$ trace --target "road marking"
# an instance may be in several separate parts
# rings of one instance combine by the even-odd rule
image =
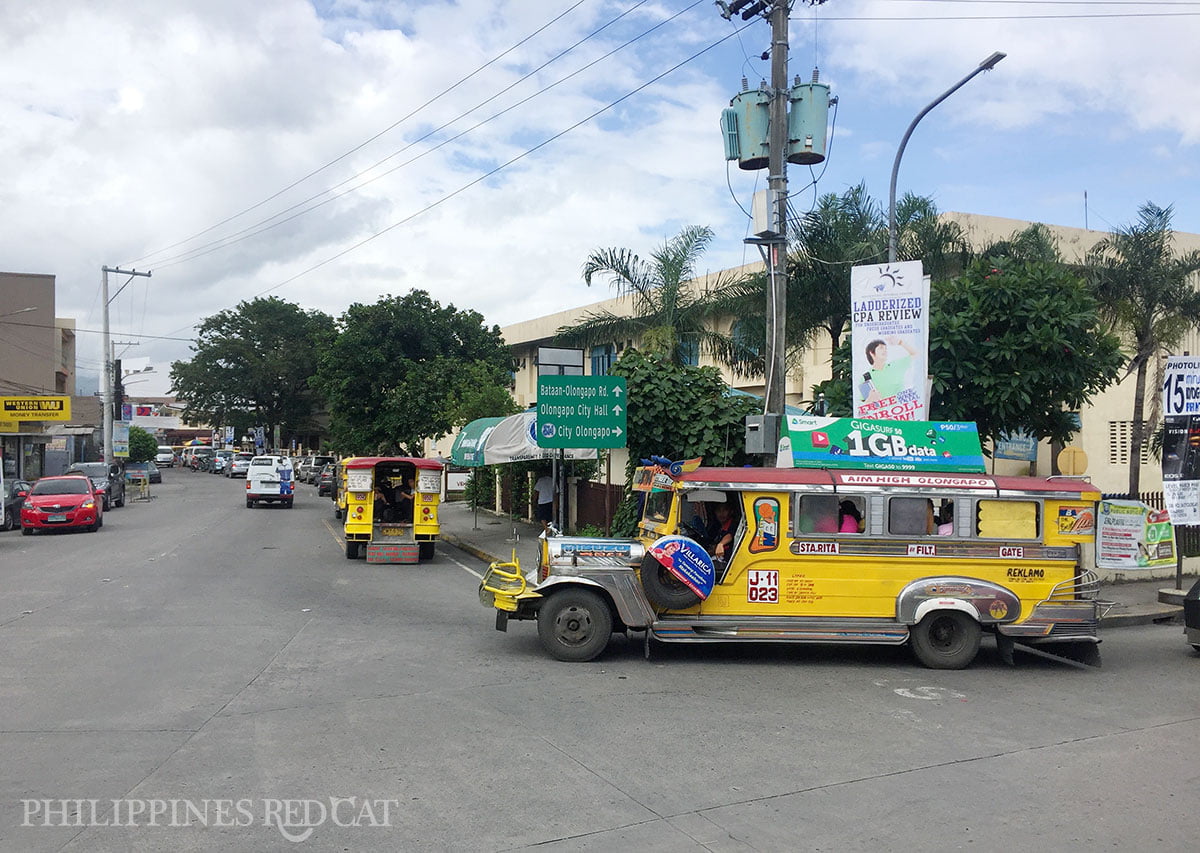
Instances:
[[[344,547],[344,540],[341,538],[327,519],[323,519],[322,522],[328,530],[336,543],[340,548]]]
[[[446,557],[450,561],[468,573],[472,575],[477,579],[481,581],[483,580],[483,575],[477,572],[457,559],[442,552],[442,556]]]

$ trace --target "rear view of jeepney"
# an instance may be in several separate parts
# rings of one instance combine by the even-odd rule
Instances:
[[[537,565],[492,564],[480,587],[481,603],[496,610],[496,629],[506,630],[509,620],[536,620],[543,648],[560,661],[586,661],[602,654],[614,632],[645,631],[647,639],[677,643],[760,642],[910,645],[919,662],[933,668],[963,668],[975,660],[983,633],[993,634],[1000,656],[1011,664],[1015,647],[1098,666],[1098,575],[1086,567],[1099,494],[1087,483],[1059,479],[787,469],[700,469],[684,473],[640,470],[635,482],[645,501],[637,539],[613,539],[553,536],[541,538]],[[737,518],[733,541],[724,559],[713,556],[713,509],[720,505]]]

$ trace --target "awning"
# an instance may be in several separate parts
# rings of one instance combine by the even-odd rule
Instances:
[[[471,422],[462,428],[456,437],[451,452],[451,460],[454,465],[465,467],[476,467],[514,462],[556,458],[559,450],[539,447],[536,442],[536,414],[533,410],[506,417],[481,418]],[[597,451],[593,448],[567,449],[562,451],[566,459],[597,459]]]

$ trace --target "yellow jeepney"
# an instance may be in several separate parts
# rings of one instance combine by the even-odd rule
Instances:
[[[344,505],[342,510],[346,558],[352,560],[364,555],[369,563],[412,563],[432,558],[439,531],[438,508],[441,494],[443,465],[435,460],[407,457],[355,457],[344,461]]]
[[[526,574],[515,564],[493,565],[480,587],[481,603],[497,611],[497,628],[505,631],[508,620],[535,620],[545,650],[560,660],[591,660],[605,650],[613,631],[646,631],[647,638],[665,642],[909,643],[919,661],[933,668],[962,668],[973,662],[983,633],[993,633],[1002,656],[1011,662],[1014,644],[1088,663],[1098,663],[1098,575],[1085,566],[1084,550],[1094,541],[1096,487],[1075,479],[829,469],[703,468],[677,474],[646,467],[634,479],[645,501],[637,538],[624,540],[557,536],[544,539],[538,568]],[[714,547],[719,533],[725,548]]]

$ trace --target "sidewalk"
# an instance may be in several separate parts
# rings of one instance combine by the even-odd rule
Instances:
[[[514,547],[522,561],[531,559],[541,527],[521,520],[513,521],[507,516],[500,516],[482,509],[475,513],[466,502],[448,502],[440,506],[441,539],[486,562],[501,562],[511,560]],[[1101,627],[1106,629],[1182,619],[1182,605],[1163,603],[1160,599],[1160,591],[1170,592],[1174,585],[1173,580],[1153,580],[1102,584],[1099,597],[1114,604],[1101,619]],[[1184,576],[1184,592],[1195,582],[1195,577]]]

